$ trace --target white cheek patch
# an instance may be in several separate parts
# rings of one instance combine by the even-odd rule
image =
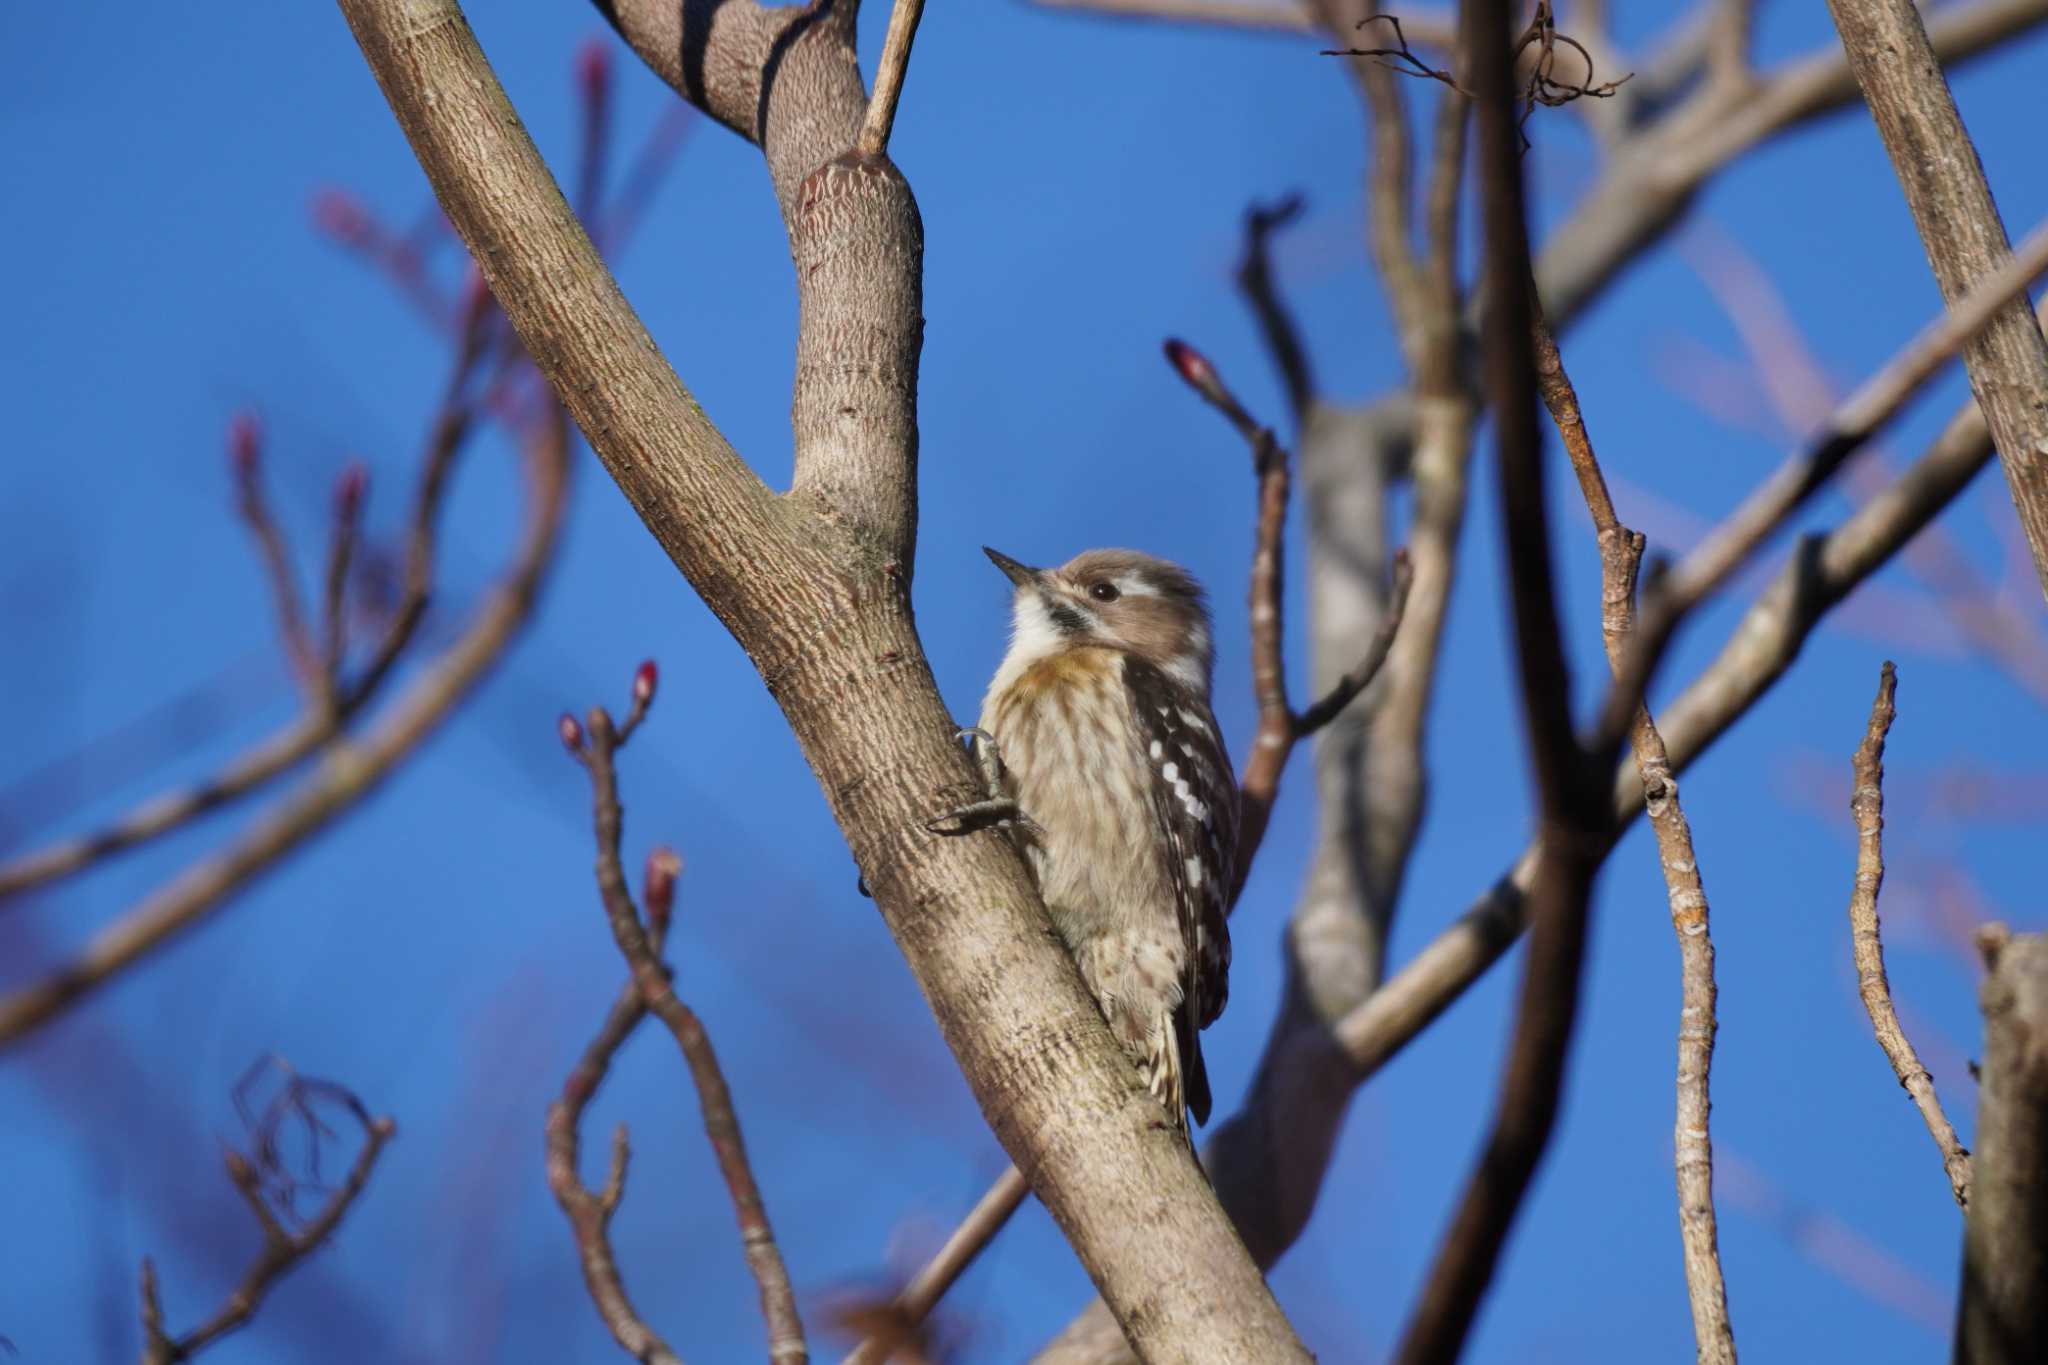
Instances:
[[[1058,627],[1044,601],[1036,591],[1025,589],[1018,592],[1014,602],[1011,658],[1034,661],[1057,652],[1065,645],[1065,637]]]

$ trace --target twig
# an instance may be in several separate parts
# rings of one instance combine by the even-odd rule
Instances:
[[[1600,835],[1611,822],[1604,784],[1606,754],[1582,749],[1573,734],[1567,671],[1552,579],[1531,348],[1530,270],[1518,131],[1511,105],[1511,55],[1501,38],[1507,23],[1506,0],[1476,1],[1461,8],[1461,66],[1475,94],[1487,285],[1482,347],[1483,373],[1498,436],[1501,505],[1524,717],[1539,800],[1539,846],[1529,899],[1530,945],[1496,1112],[1489,1135],[1428,1275],[1394,1358],[1405,1365],[1456,1359],[1554,1126],[1568,1045],[1576,1020],[1592,880],[1605,849]]]
[[[2048,1279],[2048,1121],[2048,953],[2048,935],[2011,935],[2003,924],[1991,924],[1979,931],[1978,942],[1988,973],[1979,993],[1985,1031],[1970,1209],[1966,1216],[1964,1259],[1954,1358],[1963,1365],[2027,1365],[2048,1355],[2048,1297],[2040,1289]]]
[[[397,1131],[393,1119],[372,1116],[356,1097],[336,1085],[293,1077],[287,1089],[287,1103],[306,1104],[301,1087],[312,1087],[320,1097],[338,1100],[362,1128],[363,1142],[346,1176],[315,1216],[297,1231],[289,1231],[273,1209],[264,1187],[265,1177],[278,1175],[268,1138],[261,1139],[255,1159],[230,1150],[225,1157],[227,1174],[263,1232],[263,1247],[225,1303],[200,1326],[175,1339],[166,1332],[153,1261],[143,1259],[140,1286],[145,1365],[176,1365],[247,1323],[274,1284],[332,1235],[365,1186],[385,1146]]]
[[[281,640],[290,667],[302,686],[313,687],[320,676],[285,538],[270,509],[262,485],[263,430],[253,414],[241,413],[229,423],[229,454],[236,488],[238,513],[255,541],[273,597]]]
[[[212,777],[192,787],[152,797],[102,830],[49,845],[0,865],[0,900],[80,871],[105,858],[175,830],[202,815],[267,785],[338,737],[376,695],[417,634],[432,593],[438,522],[451,469],[472,430],[474,408],[464,395],[482,360],[490,296],[481,290],[473,294],[459,322],[454,358],[441,406],[432,418],[414,496],[401,598],[369,661],[352,680],[341,675],[342,593],[357,531],[354,523],[362,489],[346,472],[336,490],[337,520],[327,576],[326,646],[317,659],[300,615],[284,547],[254,485],[262,442],[253,418],[239,416],[231,428],[230,447],[242,515],[252,526],[271,525],[270,533],[257,533],[285,617],[287,641],[300,638],[305,660],[294,669],[318,690],[303,714],[236,757]],[[349,515],[346,533],[341,518],[345,503]]]
[[[1183,380],[1227,419],[1251,445],[1258,492],[1258,513],[1249,589],[1254,694],[1259,708],[1258,728],[1240,780],[1240,833],[1236,857],[1236,890],[1241,890],[1265,833],[1280,777],[1296,743],[1329,723],[1368,686],[1384,664],[1400,625],[1414,574],[1406,551],[1394,553],[1386,612],[1360,660],[1325,695],[1303,711],[1294,712],[1287,696],[1283,643],[1283,535],[1291,482],[1286,454],[1269,429],[1257,423],[1225,385],[1209,360],[1178,339],[1165,343],[1166,358]]]
[[[1252,308],[1286,392],[1297,426],[1302,421],[1315,392],[1309,359],[1296,324],[1273,278],[1269,240],[1275,232],[1297,220],[1304,206],[1300,195],[1292,194],[1270,205],[1253,204],[1246,214],[1244,251],[1237,273],[1237,283]]]
[[[1035,0],[1041,8],[1093,13],[1124,18],[1207,24],[1248,29],[1307,34],[1321,28],[1315,6],[1305,0]],[[1455,42],[1455,16],[1443,7],[1404,6],[1408,27],[1416,41],[1446,48]]]
[[[1638,705],[1631,739],[1647,813],[1656,840],[1681,961],[1681,1005],[1678,1030],[1674,1162],[1686,1276],[1699,1362],[1732,1365],[1736,1357],[1718,1248],[1710,1125],[1710,1074],[1717,1026],[1714,960],[1708,905],[1689,823],[1683,811],[1667,747],[1646,705]],[[1635,591],[1645,540],[1618,520],[1573,387],[1538,300],[1532,300],[1533,340],[1538,390],[1558,430],[1591,516],[1603,568],[1602,631],[1611,670],[1619,671],[1634,624]]]
[[[616,726],[604,707],[592,708],[582,728],[566,714],[559,728],[566,747],[589,771],[593,788],[598,887],[616,943],[626,962],[643,1006],[668,1028],[685,1060],[698,1094],[702,1120],[732,1201],[746,1258],[756,1280],[769,1339],[770,1359],[783,1365],[801,1365],[809,1358],[791,1285],[747,1156],[730,1090],[702,1022],[678,997],[633,903],[620,860],[622,813],[617,789],[616,754],[644,719],[655,692],[656,674],[650,661],[634,674],[632,707],[624,724]],[[615,1205],[623,1179],[624,1157],[617,1154],[603,1200]],[[599,1282],[592,1280],[593,1295],[599,1295]]]
[[[914,39],[925,0],[894,0],[874,83],[856,145],[861,154],[872,157],[881,156],[887,148]]]
[[[417,678],[361,737],[329,744],[323,760],[302,782],[279,798],[240,839],[188,868],[95,935],[75,956],[43,977],[0,998],[0,1049],[4,1049],[134,964],[173,935],[205,919],[229,897],[348,810],[389,775],[445,720],[498,660],[529,617],[556,549],[565,498],[571,439],[565,412],[551,404],[548,418],[532,439],[527,455],[527,521],[511,566],[477,609],[460,635],[440,654],[424,664]]]
[[[1000,1176],[925,1266],[904,1287],[881,1312],[882,1322],[869,1326],[864,1338],[848,1357],[844,1365],[882,1365],[901,1342],[915,1339],[937,1303],[1014,1215],[1029,1192],[1029,1184],[1013,1165]]]
[[[1884,962],[1878,907],[1883,876],[1883,751],[1895,713],[1896,667],[1889,661],[1884,663],[1864,738],[1854,754],[1851,810],[1859,838],[1854,882],[1849,908],[1853,952],[1860,994],[1877,1038],[1899,1081],[1917,1106],[1938,1148],[1957,1204],[1969,1208],[1971,1161],[1936,1097],[1932,1078],[1904,1033],[1893,1003]]]
[[[347,636],[347,593],[348,575],[359,536],[361,511],[367,483],[367,472],[361,464],[350,464],[338,478],[334,493],[333,523],[322,597],[322,637],[315,678],[315,706],[322,711],[338,710]]]
[[[609,1234],[610,1221],[622,1197],[629,1153],[624,1123],[615,1130],[609,1178],[600,1192],[584,1187],[579,1174],[580,1128],[585,1109],[603,1083],[614,1054],[647,1015],[637,982],[629,980],[563,1085],[560,1097],[548,1107],[545,1129],[547,1181],[570,1224],[588,1290],[608,1330],[626,1353],[647,1365],[679,1365],[679,1358],[639,1315],[627,1297]],[[658,848],[648,859],[643,882],[643,898],[648,910],[647,938],[649,951],[659,956],[666,937],[680,862],[672,851]]]

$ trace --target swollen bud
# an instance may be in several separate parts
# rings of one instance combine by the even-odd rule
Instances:
[[[311,200],[311,217],[316,228],[346,246],[360,248],[369,244],[375,236],[374,223],[368,210],[356,196],[345,190],[329,187],[316,192]]]
[[[643,708],[650,704],[654,696],[658,682],[658,671],[655,663],[652,659],[641,662],[635,673],[632,684],[632,698],[635,704]]]
[[[574,715],[564,711],[558,719],[558,735],[565,748],[573,755],[580,755],[584,745],[584,734],[582,725]]]
[[[254,477],[260,459],[263,434],[260,420],[252,411],[237,412],[231,419],[228,430],[228,449],[232,471],[238,483],[246,485]]]
[[[682,860],[674,850],[666,847],[658,847],[649,853],[644,872],[644,897],[649,923],[658,928],[665,928],[672,914],[676,884],[682,868]]]
[[[575,74],[578,88],[585,100],[595,102],[603,99],[608,91],[611,72],[611,55],[608,44],[604,40],[593,38],[585,43],[579,51],[575,61]]]
[[[337,521],[351,525],[357,518],[366,489],[367,471],[360,462],[351,462],[338,477],[334,489],[334,513]]]
[[[1177,339],[1168,339],[1164,344],[1165,355],[1186,383],[1206,393],[1218,384],[1216,372],[1206,357],[1184,342]]]

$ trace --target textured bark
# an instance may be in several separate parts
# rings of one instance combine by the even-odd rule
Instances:
[[[866,106],[852,49],[852,6],[766,11],[747,3],[668,5],[664,53],[685,92],[764,147],[804,287],[796,401],[797,471],[793,493],[779,497],[761,484],[705,418],[619,293],[533,148],[452,0],[342,0],[342,7],[442,204],[531,353],[651,532],[744,648],[782,707],[881,909],[994,1131],[1060,1225],[1145,1360],[1276,1362],[1307,1358],[1183,1146],[1165,1130],[1054,937],[1019,859],[999,835],[938,838],[925,822],[979,789],[918,645],[907,596],[913,526],[919,233],[909,189],[885,157],[847,156]]]
[[[1919,13],[1909,0],[1828,0],[1848,58],[1897,173],[1944,299],[1953,306],[1979,281],[2011,259],[2010,245],[1977,153],[1962,122]],[[2002,306],[1964,350],[1973,393],[1983,409],[2044,591],[2048,594],[2048,342],[2024,297]]]
[[[1979,992],[1986,1030],[1954,1360],[1966,1365],[2028,1365],[2048,1358],[2048,937],[2031,933],[2006,940],[2000,927],[1980,939],[1991,972]]]

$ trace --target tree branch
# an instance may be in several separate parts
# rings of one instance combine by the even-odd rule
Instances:
[[[809,1358],[794,1293],[750,1165],[730,1089],[701,1020],[677,995],[659,956],[659,941],[668,922],[677,865],[672,855],[649,859],[647,923],[632,901],[619,854],[623,815],[618,796],[616,756],[646,715],[655,693],[656,674],[650,661],[635,674],[632,709],[619,727],[602,706],[590,710],[585,733],[570,716],[563,716],[559,729],[567,750],[587,768],[591,777],[597,850],[596,879],[616,944],[627,963],[639,1004],[668,1028],[692,1076],[706,1134],[728,1189],[740,1231],[742,1247],[758,1287],[771,1360],[781,1365],[802,1365]],[[661,1360],[668,1347],[635,1315],[625,1295],[604,1229],[623,1192],[626,1161],[624,1126],[616,1135],[611,1172],[603,1192],[593,1198],[576,1177],[576,1128],[582,1106],[604,1072],[599,1045],[631,1031],[623,996],[549,1115],[550,1183],[571,1219],[594,1301],[622,1347],[642,1361]]]
[[[211,916],[230,897],[350,809],[394,771],[471,692],[501,656],[530,616],[558,544],[571,442],[565,415],[551,403],[526,456],[526,523],[512,565],[485,598],[459,636],[442,653],[424,663],[418,676],[361,736],[331,738],[315,770],[262,814],[241,838],[185,870],[94,936],[76,956],[41,980],[0,997],[0,1051],[131,966],[169,938]],[[275,760],[284,750],[268,750],[265,757]]]
[[[1854,755],[1851,809],[1858,836],[1855,878],[1849,906],[1853,952],[1860,994],[1878,1040],[1898,1079],[1919,1110],[1939,1150],[1957,1204],[1968,1209],[1971,1160],[1941,1108],[1931,1078],[1902,1029],[1892,999],[1884,961],[1878,910],[1884,871],[1882,843],[1883,815],[1883,755],[1886,738],[1895,714],[1895,667],[1885,662],[1865,735]]]
[[[885,917],[994,1131],[1064,1232],[1140,1350],[1162,1358],[1280,1363],[1306,1356],[1191,1160],[1166,1130],[1055,938],[1017,853],[1004,838],[933,836],[926,822],[978,786],[916,638],[907,598],[915,530],[915,363],[921,334],[921,232],[908,186],[888,163],[850,154],[867,105],[854,61],[851,4],[768,10],[751,3],[612,2],[605,11],[645,60],[694,102],[762,145],[788,228],[799,281],[795,489],[780,499],[761,486],[707,422],[650,342],[568,210],[452,0],[342,0],[343,8],[447,215],[477,259],[505,311],[651,531],[750,656],[783,709]]]
[[[372,1116],[355,1096],[335,1085],[292,1077],[284,1099],[299,1111],[315,1096],[339,1101],[361,1127],[364,1139],[350,1170],[316,1215],[295,1232],[288,1231],[269,1205],[265,1177],[277,1178],[277,1172],[267,1169],[268,1137],[260,1137],[255,1159],[230,1150],[226,1157],[226,1172],[264,1234],[263,1246],[226,1302],[204,1324],[175,1339],[165,1331],[156,1271],[150,1258],[143,1259],[140,1286],[144,1365],[170,1365],[187,1360],[222,1337],[247,1324],[273,1285],[332,1235],[365,1186],[386,1144],[397,1132],[393,1119]]]
[[[1578,1002],[1593,876],[1606,850],[1599,834],[1610,822],[1597,773],[1607,754],[1582,750],[1574,737],[1569,682],[1553,588],[1532,352],[1533,314],[1521,168],[1522,143],[1512,103],[1512,60],[1503,36],[1508,20],[1506,0],[1469,0],[1461,11],[1461,69],[1473,94],[1486,261],[1482,356],[1488,402],[1495,418],[1499,455],[1501,510],[1524,716],[1538,796],[1539,835],[1530,895],[1530,946],[1492,1128],[1424,1283],[1394,1359],[1408,1365],[1457,1359],[1501,1251],[1553,1130]]]
[[[925,0],[894,0],[882,54],[879,62],[874,90],[870,97],[856,146],[860,153],[869,157],[879,157],[885,154],[913,42]]]
[[[1985,1036],[1970,1206],[1966,1217],[1963,1274],[1954,1355],[1959,1365],[2024,1365],[2048,1354],[2048,1297],[2040,1289],[2048,1280],[2048,1123],[2048,937],[2038,934],[2008,935],[2003,925],[1988,925],[1978,936],[1989,974],[1980,990]]]
[[[1978,282],[2008,262],[2012,253],[1979,159],[1960,118],[1922,19],[1910,0],[1828,0],[1846,54],[1896,170],[1944,299],[1956,303]],[[2023,298],[2002,306],[1964,350],[1972,390],[1984,410],[2044,591],[2048,594],[2048,340]]]
[[[1665,742],[1646,706],[1638,704],[1630,739],[1658,852],[1682,966],[1674,1136],[1674,1159],[1686,1277],[1699,1362],[1733,1365],[1735,1354],[1719,1250],[1713,1191],[1713,1150],[1710,1132],[1710,1072],[1717,1028],[1714,959],[1708,905],[1689,823],[1683,811]],[[1558,430],[1591,516],[1603,567],[1602,634],[1611,671],[1619,674],[1635,624],[1635,590],[1645,539],[1618,521],[1574,390],[1538,301],[1535,305],[1533,342],[1539,392]]]

